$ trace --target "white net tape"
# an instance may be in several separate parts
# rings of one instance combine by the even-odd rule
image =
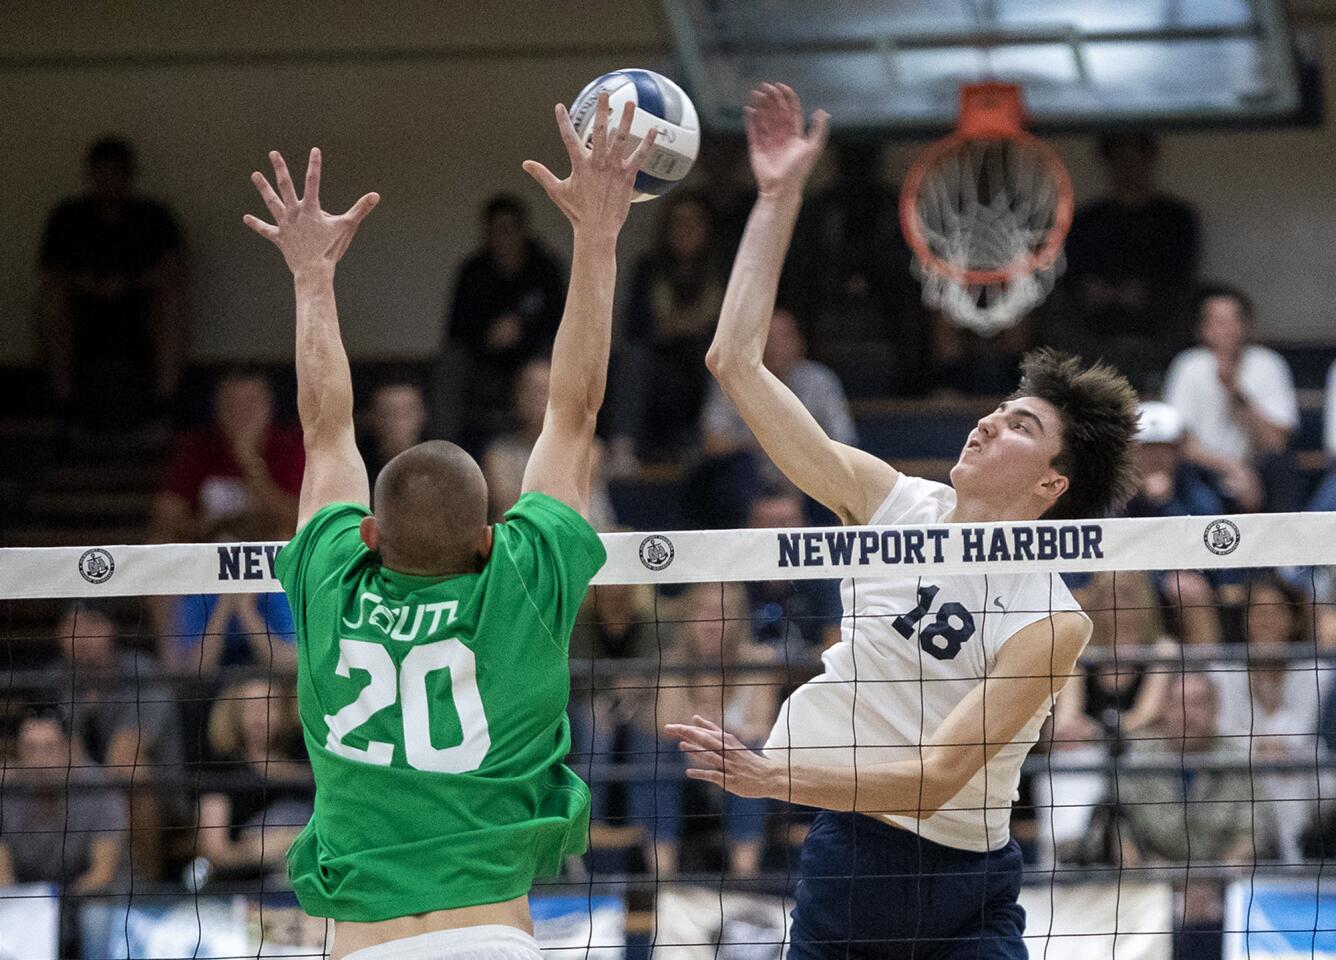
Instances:
[[[972,284],[916,263],[925,303],[948,314],[958,325],[987,336],[1009,327],[1048,295],[1062,267],[1062,257],[1042,269],[1035,270],[1030,258],[1041,249],[1054,224],[1059,195],[1058,184],[1039,151],[1023,143],[1004,140],[972,140],[947,153],[924,176],[917,198],[917,212],[925,241],[936,256],[960,270],[1004,271],[1009,279],[998,284]]]
[[[1223,517],[1124,518],[1053,523],[1003,523],[650,532],[602,534],[609,559],[593,581],[595,585],[697,583],[900,576],[908,572],[937,575],[1047,572],[1056,568],[1068,572],[1336,565],[1336,513],[1240,514]],[[264,593],[279,590],[273,564],[282,543],[244,543],[0,549],[0,599],[98,597],[212,593]]]

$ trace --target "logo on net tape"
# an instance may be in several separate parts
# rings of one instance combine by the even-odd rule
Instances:
[[[661,571],[670,566],[674,558],[674,548],[672,542],[666,536],[658,535],[649,535],[641,543],[639,549],[639,558],[642,564],[648,569],[656,572]]]
[[[84,551],[78,561],[78,569],[83,579],[92,584],[101,584],[110,579],[114,573],[115,565],[113,557],[107,550],[100,548],[94,548]]]
[[[1221,518],[1213,521],[1206,526],[1203,537],[1204,544],[1212,553],[1222,556],[1230,554],[1237,548],[1241,540],[1241,534],[1236,524],[1229,520]]]

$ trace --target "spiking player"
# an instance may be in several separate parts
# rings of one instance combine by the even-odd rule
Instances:
[[[820,808],[803,848],[788,958],[888,956],[1025,958],[1020,851],[1009,837],[1009,816],[1023,760],[1087,641],[1091,624],[1056,574],[845,580],[842,640],[824,654],[824,672],[785,702],[762,753],[750,751],[734,736],[703,719],[667,728],[690,754],[690,775],[744,796],[770,797]],[[1096,517],[1132,491],[1129,452],[1137,419],[1135,393],[1117,372],[1044,351],[1026,357],[1020,391],[978,422],[951,473],[951,486],[907,476],[870,454],[832,441],[782,383],[761,362],[779,277],[808,176],[826,138],[826,116],[818,110],[808,133],[798,99],[790,88],[766,84],[754,93],[746,112],[748,141],[759,192],[734,263],[708,365],[767,453],[791,480],[849,524],[919,524]]]
[[[300,715],[317,786],[314,815],[288,852],[289,877],[306,912],[337,921],[333,958],[540,958],[527,902],[534,875],[555,873],[565,855],[585,849],[589,790],[561,761],[568,751],[569,635],[588,583],[606,558],[601,542],[582,515],[587,503],[594,425],[606,383],[618,233],[629,211],[636,172],[655,135],[627,156],[632,104],[609,136],[605,95],[590,147],[582,146],[563,107],[556,117],[573,169],[565,181],[531,160],[524,165],[574,225],[574,254],[565,313],[555,340],[546,419],[523,478],[524,493],[500,525],[486,525],[487,492],[480,468],[462,449],[444,442],[423,443],[390,460],[378,477],[371,515],[366,468],[354,444],[352,387],[332,290],[335,265],[379,197],[368,193],[341,217],[320,210],[321,156],[312,150],[301,200],[280,154],[271,152],[277,190],[258,171],[252,178],[276,224],[246,216],[246,224],[278,246],[293,274],[296,292],[298,404],[307,456],[297,535],[279,556],[277,572],[292,604],[298,639]]]

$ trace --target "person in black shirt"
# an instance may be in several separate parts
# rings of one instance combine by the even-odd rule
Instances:
[[[432,433],[476,450],[489,435],[503,427],[517,373],[527,361],[550,350],[563,310],[566,280],[560,261],[529,231],[527,207],[517,197],[497,194],[485,204],[482,220],[483,246],[460,267],[447,320],[446,339],[436,378]],[[463,423],[457,418],[466,410],[474,422]]]
[[[1192,344],[1194,320],[1190,308],[1190,295],[1200,249],[1197,214],[1186,202],[1159,191],[1153,177],[1159,144],[1150,133],[1134,131],[1100,137],[1098,149],[1108,175],[1108,194],[1082,206],[1076,213],[1065,247],[1066,273],[1048,316],[1061,326],[1051,331],[1050,342],[1104,358],[1129,375],[1140,389],[1153,388],[1175,353]]]
[[[134,193],[136,162],[133,149],[125,140],[109,137],[96,141],[87,152],[88,193],[61,202],[49,216],[41,243],[39,313],[54,398],[76,421],[90,428],[132,426],[167,414],[183,367],[190,323],[188,285],[182,231],[168,206]]]

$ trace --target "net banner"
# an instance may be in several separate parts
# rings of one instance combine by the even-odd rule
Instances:
[[[1290,513],[1210,517],[1128,518],[1089,521],[876,526],[615,533],[601,535],[609,557],[594,584],[676,583],[889,576],[1062,572],[1300,566],[1329,563],[1336,538],[1336,513]],[[204,585],[217,594],[279,591],[273,568],[283,543],[253,543],[0,549],[0,597],[9,599],[194,594]]]

